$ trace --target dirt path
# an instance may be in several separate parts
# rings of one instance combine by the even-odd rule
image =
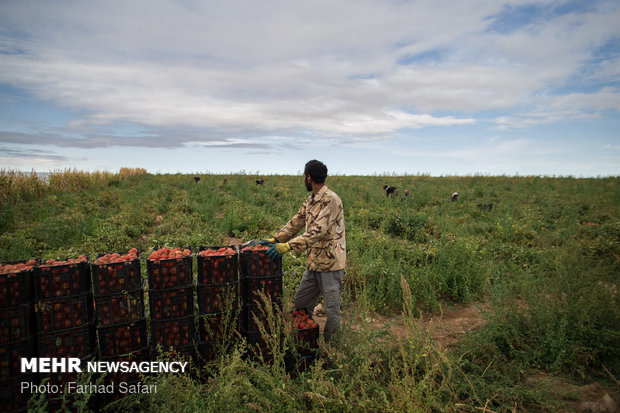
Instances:
[[[484,312],[489,310],[489,305],[484,303],[457,304],[438,315],[432,316],[423,316],[421,322],[424,328],[428,330],[433,340],[439,344],[440,348],[448,348],[452,346],[457,342],[468,332],[477,330],[485,324]],[[403,321],[402,316],[390,317],[390,318],[379,315],[374,315],[366,321],[374,328],[379,329],[389,327],[393,335],[397,338],[405,338],[407,331],[407,327]],[[315,314],[314,318],[320,326],[322,332],[325,325],[326,319],[325,315],[318,314],[315,309]]]

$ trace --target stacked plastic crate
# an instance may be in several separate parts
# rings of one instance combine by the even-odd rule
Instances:
[[[93,285],[100,359],[104,361],[123,361],[127,360],[144,361],[149,360],[149,353],[144,301],[144,288],[140,268],[139,251],[134,248],[126,252],[99,255],[92,265]],[[104,384],[124,382],[131,384],[141,381],[138,373],[130,373],[123,375],[119,373],[110,373],[105,376]],[[104,394],[105,403],[118,399],[121,395],[117,392]]]
[[[194,356],[195,327],[194,322],[194,289],[192,265],[192,253],[190,248],[181,249],[177,248],[172,249],[164,247],[151,253],[147,262],[147,266],[151,338],[150,342],[153,347],[161,346],[162,350],[167,352],[172,350],[180,356]],[[154,351],[153,356],[158,355]]]
[[[255,352],[260,352],[265,359],[271,357],[261,334],[262,327],[269,334],[268,314],[281,308],[282,288],[282,262],[281,257],[273,260],[268,257],[267,251],[270,247],[259,245],[244,247],[240,252],[241,296],[243,300],[240,318],[241,332]],[[272,304],[273,308],[268,308],[262,295]]]
[[[45,358],[50,357],[73,357],[80,358],[84,363],[96,357],[96,339],[94,326],[93,299],[91,287],[90,263],[85,255],[80,257],[60,261],[48,260],[43,264],[34,268],[34,281],[35,301],[34,308],[36,319],[37,341],[37,356]],[[59,385],[59,389],[63,389],[68,381],[76,381],[78,373],[54,373],[40,375],[41,379],[49,378],[49,385]],[[52,394],[48,400],[51,408],[58,407],[61,400],[62,394]]]
[[[0,265],[0,411],[14,412],[25,411],[27,404],[27,394],[22,394],[20,387],[21,382],[36,382],[34,374],[21,374],[20,361],[22,357],[32,357],[36,356],[32,285],[32,269],[37,262],[33,260],[25,261],[7,262]]]
[[[200,358],[206,362],[213,360],[218,347],[225,344],[227,339],[233,337],[236,329],[239,294],[238,261],[238,252],[235,246],[218,246],[210,247],[200,246],[197,258],[197,291],[199,315],[199,346]]]

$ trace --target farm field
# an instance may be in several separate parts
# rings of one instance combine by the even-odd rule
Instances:
[[[157,394],[131,395],[108,407],[109,411],[490,411],[585,411],[588,407],[620,402],[620,307],[617,299],[620,280],[620,178],[579,179],[568,177],[444,177],[386,176],[330,176],[325,183],[342,198],[345,211],[348,263],[344,281],[342,331],[338,342],[322,346],[314,365],[302,372],[288,372],[279,357],[286,349],[274,343],[275,363],[263,364],[246,357],[243,342],[222,343],[219,357],[195,376],[162,375],[145,378],[158,386]],[[273,235],[296,212],[307,195],[301,176],[201,175],[198,183],[190,175],[153,175],[130,170],[117,174],[67,171],[50,174],[48,181],[7,171],[0,173],[0,262],[33,258],[58,259],[138,248],[144,252],[154,248],[236,244]],[[288,310],[305,266],[305,256],[284,255],[284,308]],[[382,185],[398,186],[399,195],[387,199]],[[32,400],[34,412],[46,402],[41,396]],[[475,317],[459,318],[458,314],[470,314],[476,309]],[[265,179],[264,187],[254,183],[259,177]],[[451,202],[450,195],[459,192],[458,201]],[[282,324],[281,316],[273,314],[274,322]],[[403,189],[409,189],[410,199],[403,198]]]

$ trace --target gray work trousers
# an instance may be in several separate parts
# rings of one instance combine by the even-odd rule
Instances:
[[[321,293],[323,295],[324,303],[324,307],[326,311],[327,319],[324,330],[324,337],[327,341],[340,327],[340,295],[344,270],[340,270],[329,272],[318,272],[306,270],[303,275],[294,297],[295,309],[305,309],[312,315]]]

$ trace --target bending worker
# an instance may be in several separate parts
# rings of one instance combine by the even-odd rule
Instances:
[[[304,182],[307,190],[313,192],[301,206],[299,210],[283,228],[272,238],[265,241],[276,244],[268,251],[270,257],[275,258],[292,250],[298,254],[307,250],[307,266],[294,297],[295,309],[306,309],[311,315],[322,293],[327,317],[324,333],[324,337],[327,341],[340,328],[340,295],[346,260],[345,228],[343,207],[339,196],[324,185],[327,174],[327,168],[321,161],[311,160],[304,167]],[[293,238],[304,226],[305,233]]]

